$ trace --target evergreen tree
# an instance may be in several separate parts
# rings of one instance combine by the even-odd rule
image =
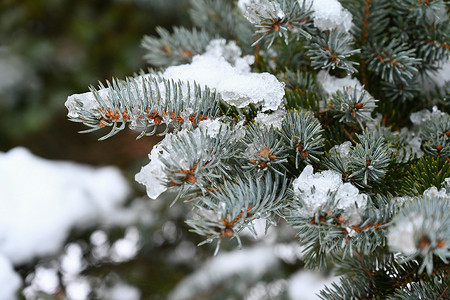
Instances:
[[[268,227],[284,220],[296,230],[303,250],[305,267],[332,270],[341,276],[340,282],[327,287],[320,294],[321,299],[442,299],[450,297],[450,146],[449,84],[443,80],[449,71],[449,23],[447,1],[326,0],[263,0],[235,1],[191,0],[190,15],[195,28],[175,27],[172,33],[158,28],[159,37],[144,37],[142,45],[146,50],[145,58],[155,68],[123,80],[115,79],[87,93],[70,96],[66,102],[71,120],[89,126],[87,132],[110,129],[102,139],[107,139],[127,127],[140,131],[137,138],[156,134],[166,136],[150,153],[150,161],[136,176],[136,180],[145,185],[149,198],[156,198],[168,190],[176,193],[173,203],[192,210],[186,223],[208,243],[215,243],[218,252],[223,239],[235,239],[241,247],[240,233],[246,228],[255,233],[254,220],[264,219]]]

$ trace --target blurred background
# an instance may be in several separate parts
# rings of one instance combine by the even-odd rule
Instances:
[[[18,299],[109,299],[115,300],[161,299],[317,299],[314,295],[330,278],[319,274],[303,272],[299,248],[293,231],[282,224],[258,241],[244,233],[244,250],[237,250],[235,241],[223,242],[219,256],[212,258],[215,245],[196,246],[202,239],[189,232],[184,222],[189,209],[180,203],[169,209],[170,199],[149,200],[145,195],[145,190],[134,181],[134,176],[147,161],[151,148],[160,138],[143,138],[136,141],[137,133],[127,130],[105,141],[97,141],[105,132],[84,135],[76,132],[85,129],[83,125],[68,121],[64,104],[69,95],[87,92],[89,86],[113,77],[123,78],[148,67],[142,57],[145,51],[139,46],[144,35],[154,35],[156,25],[172,30],[173,25],[191,27],[188,12],[190,0],[0,0],[0,300],[10,300],[13,292]]]

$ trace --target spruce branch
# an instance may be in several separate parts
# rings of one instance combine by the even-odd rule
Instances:
[[[432,155],[442,156],[442,157],[446,158],[450,156],[450,115],[446,113],[442,113],[427,121],[421,128],[421,136],[423,143],[423,147],[425,152]]]
[[[381,180],[385,174],[391,158],[390,152],[382,137],[377,138],[373,133],[366,130],[362,135],[356,135],[360,141],[356,146],[352,148],[350,152],[349,167],[351,171],[349,178],[353,179],[358,183],[364,186],[368,186],[371,181],[377,182]]]
[[[323,104],[323,93],[322,89],[318,83],[315,75],[307,72],[303,72],[298,70],[295,72],[288,70],[285,72],[279,74],[279,78],[286,84],[285,88],[286,92],[285,96],[286,98],[286,109],[299,109],[301,108],[315,112],[319,112]]]
[[[229,168],[226,161],[234,156],[241,149],[230,146],[236,142],[236,136],[234,130],[225,124],[220,128],[218,133],[211,134],[201,128],[194,131],[181,132],[172,138],[170,146],[163,146],[163,150],[169,155],[161,156],[161,160],[164,166],[163,171],[166,176],[166,186],[173,188],[178,189],[182,196],[189,193],[199,193],[207,191],[211,182],[223,176],[229,176],[228,171]]]
[[[413,78],[407,82],[399,83],[394,83],[383,81],[381,83],[383,92],[384,92],[386,97],[392,101],[398,100],[403,101],[412,99],[418,96],[420,92],[420,87],[417,78]]]
[[[340,117],[340,122],[357,122],[363,129],[363,122],[367,122],[372,120],[371,113],[376,107],[376,103],[378,100],[374,99],[368,92],[363,89],[360,90],[356,88],[358,87],[352,88],[347,87],[343,90],[339,90],[334,94],[332,95],[329,106],[332,113],[336,113],[336,117]]]
[[[206,240],[200,244],[210,243],[217,239],[218,241],[215,253],[219,250],[221,239],[228,237],[236,238],[239,245],[241,244],[239,234],[244,228],[248,228],[253,232],[255,232],[252,221],[263,218],[270,225],[273,221],[274,214],[277,214],[285,205],[284,197],[287,186],[287,179],[277,175],[273,176],[268,174],[262,178],[252,178],[249,176],[227,180],[222,185],[213,185],[213,191],[206,196],[200,197],[197,202],[195,211],[198,217],[185,222],[191,227],[193,232],[206,237]]]
[[[399,258],[393,255],[375,254],[368,256],[360,256],[356,259],[352,258],[338,259],[337,264],[340,271],[344,276],[341,277],[340,284],[333,283],[331,287],[326,287],[320,294],[321,299],[333,300],[338,299],[399,299],[394,296],[404,294],[400,291],[406,291],[418,283],[422,283],[426,282],[432,286],[437,286],[439,290],[445,291],[446,284],[445,274],[448,274],[449,270],[448,265],[440,265],[432,275],[418,273],[419,262],[415,260],[400,263]],[[420,297],[414,297],[409,299],[420,299]]]
[[[112,136],[125,128],[127,123],[131,129],[143,129],[138,138],[147,135],[154,135],[159,125],[166,125],[163,135],[171,128],[179,130],[183,124],[187,122],[196,123],[204,119],[216,117],[219,113],[219,98],[217,94],[206,87],[202,88],[198,84],[171,80],[154,74],[144,74],[132,78],[128,78],[124,81],[113,79],[111,83],[107,81],[107,87],[100,83],[99,89],[91,88],[91,92],[73,95],[68,98],[66,105],[69,111],[68,115],[71,121],[80,122],[92,128],[83,132],[90,132],[107,127],[112,127],[111,131],[99,140],[103,140]]]
[[[219,36],[230,40],[234,40],[238,41],[244,53],[251,53],[252,51],[251,47],[253,30],[247,20],[243,16],[241,12],[234,5],[234,0],[224,0],[220,1],[212,0],[190,0],[191,6],[189,12],[192,23],[197,27],[207,32],[212,36]]]
[[[284,144],[279,131],[271,126],[251,124],[251,125],[246,126],[246,134],[242,141],[242,148],[244,149],[241,155],[242,168],[253,173],[257,176],[261,176],[268,171],[276,173],[282,177],[287,170],[284,164],[287,162],[288,150],[287,146]]]
[[[290,147],[290,151],[295,153],[295,167],[298,169],[300,161],[318,160],[318,156],[324,153],[320,150],[323,146],[323,137],[321,136],[322,128],[318,120],[309,112],[302,110],[292,110],[287,112],[286,116],[282,123],[282,136],[285,141]]]
[[[405,261],[412,260],[419,256],[423,259],[420,267],[418,271],[420,274],[425,268],[428,274],[431,274],[433,270],[433,261],[438,257],[443,263],[447,264],[450,257],[450,197],[445,190],[439,191],[434,187],[424,192],[423,196],[406,202],[404,206],[400,210],[399,214],[392,220],[393,225],[389,228],[389,232],[387,237],[389,245],[392,251],[397,251],[406,256]]]
[[[370,47],[363,47],[363,54],[367,57],[368,69],[379,75],[381,79],[391,83],[400,84],[404,84],[413,78],[418,72],[418,64],[421,62],[421,58],[416,58],[414,49],[405,44],[401,44],[395,39],[389,41],[385,39],[378,44],[375,44]]]
[[[389,20],[391,16],[390,12],[392,3],[390,0],[367,0],[363,1],[343,0],[341,2],[345,8],[349,10],[352,13],[354,26],[352,26],[352,33],[358,45],[362,45],[374,39],[384,35],[389,25]]]
[[[438,0],[434,0],[430,1],[428,0],[422,1],[409,0],[405,1],[393,2],[393,7],[398,10],[398,13],[404,16],[411,22],[417,25],[428,26],[435,25],[440,23],[444,21],[442,12],[446,10],[447,1]]]
[[[443,187],[446,178],[450,178],[450,162],[440,157],[425,155],[416,163],[410,166],[409,170],[406,171],[406,175],[402,183],[402,194],[410,196],[415,196],[422,195],[424,191],[431,187],[435,187],[439,189]]]
[[[304,0],[301,5],[300,2],[296,0],[282,0],[272,1],[264,0],[259,3],[250,4],[245,15],[249,22],[253,24],[256,30],[254,35],[259,36],[253,45],[259,44],[262,40],[267,41],[267,48],[270,48],[277,37],[283,37],[287,45],[290,36],[288,34],[293,33],[298,39],[301,35],[307,39],[313,38],[310,32],[314,31],[312,30],[310,16],[312,12],[311,7],[308,8]]]
[[[189,30],[182,27],[174,27],[171,35],[168,30],[161,27],[157,27],[156,30],[160,37],[145,36],[142,40],[141,46],[147,51],[143,58],[150,64],[157,67],[169,67],[167,66],[189,63],[194,55],[204,53],[207,46],[214,37],[207,32],[195,29]]]
[[[350,57],[360,52],[360,49],[352,49],[353,41],[351,35],[336,29],[334,30],[322,32],[312,38],[307,45],[307,53],[311,59],[311,65],[316,69],[325,69],[328,71],[336,68],[344,70],[348,73],[353,73],[357,71],[355,67],[360,63],[348,59]]]

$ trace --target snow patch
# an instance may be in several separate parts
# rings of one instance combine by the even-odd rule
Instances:
[[[328,74],[328,72],[324,70],[320,70],[317,76],[317,80],[322,87],[325,93],[329,96],[337,92],[337,90],[341,90],[347,88],[355,88],[362,91],[363,87],[357,78],[353,78],[349,75],[343,78],[338,78],[334,76]]]
[[[14,271],[13,267],[8,259],[1,254],[0,255],[0,299],[17,299],[15,295],[17,290],[21,287],[22,281],[19,275]]]
[[[342,215],[346,220],[345,225],[357,225],[361,221],[361,217],[367,205],[367,195],[359,193],[358,189],[350,183],[343,183],[341,174],[332,170],[328,170],[314,174],[312,165],[307,165],[298,178],[293,181],[293,186],[294,194],[304,203],[301,213],[312,218],[318,212],[319,208],[331,200],[334,193],[335,195],[335,200],[337,204],[336,208],[343,210]]]
[[[259,112],[254,120],[257,123],[259,123],[269,127],[271,126],[276,129],[281,129],[282,123],[283,120],[286,114],[286,111],[280,109],[269,114],[261,112]]]
[[[289,299],[294,300],[315,300],[320,298],[316,295],[327,286],[331,286],[332,283],[339,281],[339,277],[331,276],[326,276],[318,271],[306,270],[307,269],[296,272],[290,279],[289,282],[288,291]]]
[[[222,253],[213,258],[209,259],[205,264],[194,273],[183,279],[175,288],[169,296],[169,299],[173,299],[180,300],[189,299],[203,291],[204,292],[213,287],[217,284],[235,275],[239,275],[242,278],[248,278],[252,280],[259,278],[267,271],[274,268],[279,261],[275,254],[273,247],[264,247],[262,246],[251,249],[238,250],[226,253]]]
[[[126,181],[117,168],[112,167],[94,168],[69,162],[60,162],[45,160],[34,155],[24,148],[15,148],[6,153],[0,153],[0,189],[2,193],[0,200],[1,207],[0,214],[0,252],[15,264],[25,263],[37,256],[54,254],[58,252],[73,227],[79,227],[83,228],[96,224],[117,224],[123,221],[121,214],[123,208],[121,207],[129,192],[129,187]]]

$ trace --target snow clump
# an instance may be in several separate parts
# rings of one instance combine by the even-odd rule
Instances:
[[[419,251],[426,255],[430,250],[439,251],[444,251],[448,248],[450,228],[448,227],[449,221],[444,217],[450,201],[450,194],[443,188],[439,190],[434,186],[424,191],[423,197],[407,199],[405,205],[397,216],[393,220],[387,235],[387,241],[389,246],[392,251],[398,251],[408,256],[417,254]],[[426,208],[430,206],[436,206],[435,210]],[[440,247],[438,241],[442,244]]]
[[[276,110],[282,102],[284,95],[284,84],[277,80],[274,75],[267,73],[254,73],[250,72],[250,65],[255,59],[251,56],[247,56],[243,58],[230,56],[230,47],[226,45],[224,40],[212,40],[204,54],[194,56],[190,64],[169,67],[163,74],[164,78],[192,82],[214,89],[220,94],[223,100],[232,105],[242,108],[252,103],[262,105],[262,111],[272,110]],[[228,60],[234,59],[234,66],[224,57],[227,56]],[[235,49],[233,53],[239,53]]]
[[[163,161],[169,161],[173,159],[174,147],[178,138],[186,137],[194,139],[196,142],[198,154],[205,150],[203,146],[206,138],[214,139],[222,137],[231,131],[229,125],[221,122],[220,119],[211,120],[210,119],[199,122],[199,127],[193,130],[183,129],[175,134],[171,133],[167,134],[163,140],[159,144],[155,145],[149,155],[150,163],[142,167],[141,171],[134,176],[137,182],[146,186],[147,195],[152,199],[155,199],[168,189],[168,179],[165,171],[166,167]],[[245,130],[239,124],[232,129],[233,135],[230,139],[230,142],[234,142],[242,138],[245,134]],[[185,158],[179,158],[178,163],[185,169],[189,169],[188,162]]]
[[[350,183],[343,183],[340,173],[332,170],[328,170],[314,174],[312,166],[308,164],[298,178],[294,180],[293,185],[294,194],[303,202],[302,214],[312,218],[318,212],[321,207],[332,200],[333,193],[336,204],[336,208],[343,210],[342,215],[345,219],[345,225],[351,226],[359,224],[362,215],[367,205],[367,195],[359,193],[359,190]]]
[[[286,114],[285,110],[280,109],[270,114],[267,114],[262,112],[258,112],[258,113],[254,120],[257,123],[262,124],[268,127],[272,126],[273,128],[277,129],[281,129],[282,123],[283,120]]]
[[[345,32],[349,32],[352,26],[352,16],[350,12],[342,6],[338,0],[306,0],[304,5],[307,7],[311,6],[313,12],[312,17],[314,21],[314,26],[322,31],[331,30],[336,28]],[[304,0],[298,0],[299,4],[302,5]]]
[[[312,17],[315,27],[322,31],[331,30],[336,28],[345,32],[349,32],[353,24],[352,21],[352,15],[347,9],[343,8],[339,1],[335,0],[298,0],[299,7],[303,7],[303,3],[305,4],[304,8],[313,10]],[[286,16],[279,4],[279,3],[266,0],[238,0],[238,7],[250,23],[254,24],[266,19],[273,19],[275,18],[282,19]]]

